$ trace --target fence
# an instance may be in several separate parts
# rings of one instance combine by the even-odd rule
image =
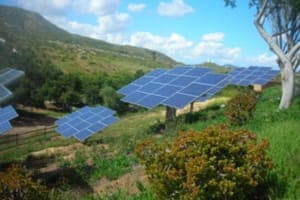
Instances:
[[[59,137],[59,136],[54,130],[55,126],[46,126],[43,128],[34,130],[22,133],[16,134],[8,134],[0,136],[0,152],[8,150],[12,148],[13,148],[29,144],[30,142],[33,146],[34,142],[39,142],[45,140],[45,141],[54,137]]]

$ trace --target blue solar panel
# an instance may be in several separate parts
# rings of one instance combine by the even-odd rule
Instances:
[[[165,100],[166,98],[159,96],[153,95],[149,95],[147,96],[138,102],[137,103],[137,104],[150,109],[150,108],[154,108],[155,107]]]
[[[154,94],[161,96],[168,97],[169,97],[177,92],[182,89],[181,87],[173,86],[169,85],[167,85],[154,92]]]
[[[208,68],[202,68],[196,67],[198,68],[194,68],[186,73],[184,74],[186,75],[200,77],[206,74],[207,73],[211,72],[212,71]]]
[[[179,76],[179,77],[170,83],[168,84],[181,87],[184,87],[190,84],[198,78],[195,77],[183,76]]]
[[[138,89],[139,92],[149,93],[154,92],[162,87],[163,87],[163,85],[158,83],[149,83]]]
[[[131,103],[135,103],[139,101],[146,96],[148,95],[146,93],[138,92],[139,91],[135,92],[127,96],[123,97],[125,98],[120,99],[125,102]]]
[[[0,121],[6,121],[4,120],[8,121],[17,117],[18,117],[18,115],[15,110],[12,106],[7,106],[3,108],[2,108],[0,112]]]
[[[177,76],[173,75],[165,74],[161,76],[160,76],[152,81],[154,82],[161,83],[166,83],[164,84],[168,83],[177,78]]]
[[[169,70],[161,69],[154,70],[145,75],[141,78],[126,86],[119,90],[118,92],[126,96],[121,100],[148,108],[152,108],[160,104],[161,104],[176,108],[180,108],[195,100],[201,100],[208,99],[229,84],[248,86],[256,82],[256,80],[260,83],[264,83],[266,79],[270,80],[279,73],[268,67],[262,67],[252,66],[248,68],[234,68],[227,74],[216,74],[207,68],[196,67],[180,66]]]
[[[7,121],[2,121],[0,124],[0,134],[2,134],[10,130],[11,128],[12,130],[12,128],[11,124]]]
[[[6,69],[8,70],[5,70],[1,71],[0,76],[0,83],[4,85],[8,84],[19,78],[24,75],[24,72],[19,70],[8,68]]]
[[[268,79],[264,79],[260,78],[258,80],[257,78],[254,82],[254,84],[264,85],[270,81]]]
[[[153,70],[145,75],[150,76],[152,76],[156,78],[157,77],[163,74],[168,70],[165,69],[157,69]]]
[[[99,131],[103,130],[106,127],[118,121],[117,117],[114,117],[115,111],[101,106],[94,107],[94,108],[86,106],[60,119],[56,120],[55,124],[59,125],[55,130],[68,139],[72,136],[81,141],[85,140],[88,137],[94,134]]]
[[[193,96],[186,95],[178,93],[174,95],[169,98],[162,103],[164,105],[179,109],[183,108],[183,107],[197,99],[197,97]]]
[[[152,77],[151,77],[144,75],[146,76],[143,76],[133,82],[132,83],[132,84],[141,85],[147,84],[149,82],[154,78]]]
[[[7,98],[13,94],[5,87],[6,86],[0,85],[0,101],[2,101],[6,99]]]
[[[189,95],[198,97],[199,96],[203,93],[210,89],[211,87],[207,85],[199,84],[195,84],[197,83],[193,84],[192,84],[180,91],[180,93],[188,94]]]
[[[102,120],[103,123],[108,126],[109,125],[110,125],[117,122],[119,120],[117,118],[113,116],[110,116]]]
[[[74,135],[75,138],[82,142],[86,139],[92,135],[96,133],[97,132],[93,132],[88,129],[84,129],[80,131]]]
[[[168,74],[181,75],[187,73],[193,69],[192,67],[182,66],[178,67],[176,67],[172,69],[167,72]]]
[[[224,79],[228,77],[227,76],[226,74],[215,74],[209,73],[205,75],[196,80],[196,82],[204,84],[216,85],[217,84]]]

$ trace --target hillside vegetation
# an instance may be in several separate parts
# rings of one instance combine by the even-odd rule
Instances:
[[[13,66],[18,66],[19,63],[14,60],[15,54],[21,56],[32,52],[32,59],[42,59],[46,58],[50,61],[57,67],[65,72],[82,72],[86,73],[105,72],[110,73],[116,71],[129,71],[134,72],[137,70],[142,70],[146,71],[161,66],[166,67],[170,67],[176,63],[174,60],[158,52],[141,48],[111,44],[106,42],[68,33],[52,24],[37,13],[28,11],[18,8],[10,7],[0,5],[0,36],[1,40],[0,45],[0,67]]]

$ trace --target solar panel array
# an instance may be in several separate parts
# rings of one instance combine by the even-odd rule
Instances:
[[[220,83],[228,77],[224,74],[215,74],[209,68],[204,68],[181,66],[182,67],[177,67],[170,70],[162,69],[156,69],[152,71],[119,90],[117,92],[126,96],[121,100],[123,101],[151,109],[159,105],[164,105],[179,109],[194,101],[197,101],[200,96],[207,93],[207,92],[216,88],[224,88]]]
[[[266,67],[234,68],[229,74],[218,74],[214,73],[208,68],[199,67],[181,66],[169,70],[165,69],[156,69],[146,74],[138,79],[118,90],[118,93],[125,96],[122,101],[144,107],[150,109],[160,105],[168,106],[176,109],[180,109],[192,102],[197,101],[205,101],[220,91],[229,84],[241,85],[244,86],[252,84],[259,84],[263,85],[273,78],[278,75],[279,71]]]
[[[11,91],[10,91],[4,86],[10,83],[24,75],[24,72],[22,71],[10,68],[6,68],[1,70],[0,71],[0,102],[4,101],[6,99],[12,95]]]
[[[12,106],[7,106],[3,108],[0,108],[0,134],[2,134],[12,129],[12,127],[9,121],[17,117],[18,117],[18,115],[15,110]]]
[[[10,68],[5,68],[0,71],[0,82],[2,85],[6,85],[14,81],[24,75],[24,72],[23,71]]]
[[[249,66],[251,67],[245,68],[235,68],[229,73],[230,79],[230,84],[244,86],[253,85],[255,84],[264,85],[277,76],[281,72],[278,70],[273,70],[272,68],[268,67]]]
[[[55,121],[55,124],[59,126],[57,126],[56,131],[66,138],[74,137],[79,140],[83,141],[92,135],[102,130],[112,124],[119,120],[114,116],[115,111],[105,107],[101,106],[93,107],[86,106],[66,116]]]

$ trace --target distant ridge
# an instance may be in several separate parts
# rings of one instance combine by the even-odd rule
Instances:
[[[35,56],[41,59],[47,58],[56,66],[66,72],[81,72],[86,73],[124,71],[129,71],[134,72],[138,70],[148,71],[151,69],[159,67],[171,67],[177,63],[171,58],[159,52],[142,48],[125,45],[118,45],[69,33],[53,24],[48,21],[38,13],[29,11],[19,8],[0,5],[0,68],[15,64],[14,58],[15,54],[23,55],[30,51]]]

